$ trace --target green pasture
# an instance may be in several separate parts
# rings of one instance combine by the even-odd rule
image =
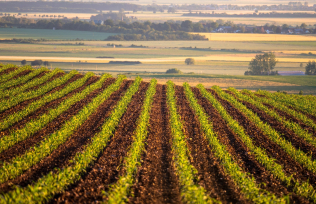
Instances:
[[[0,28],[0,39],[13,39],[11,38],[24,39],[28,38],[37,39],[41,39],[41,38],[49,40],[72,40],[76,39],[91,40],[103,40],[107,38],[109,36],[114,35],[116,34],[110,33],[95,32],[83,31],[61,30],[39,29],[34,29],[14,28]]]

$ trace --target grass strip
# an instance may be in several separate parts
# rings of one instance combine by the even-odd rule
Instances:
[[[172,141],[173,161],[176,170],[176,174],[178,175],[181,187],[181,195],[185,203],[210,203],[217,202],[215,199],[211,198],[207,195],[206,190],[201,186],[198,185],[193,182],[198,180],[197,175],[197,171],[193,165],[191,165],[189,158],[190,153],[186,143],[186,138],[183,132],[183,127],[180,116],[177,111],[177,108],[175,96],[174,83],[171,81],[167,81],[167,102],[170,114],[170,120],[171,132],[173,137]]]
[[[57,91],[51,94],[45,95],[41,98],[31,103],[20,111],[14,113],[10,115],[3,119],[0,123],[0,130],[3,130],[9,127],[35,111],[45,105],[45,104],[62,97],[66,95],[72,91],[84,85],[89,78],[95,75],[94,74],[94,73],[89,72],[82,78],[71,83],[59,91]]]
[[[39,68],[41,69],[37,69],[28,74],[24,76],[22,76],[16,79],[8,81],[8,82],[0,84],[0,90],[3,89],[1,90],[9,88],[13,86],[20,85],[18,84],[24,83],[36,76],[45,71],[49,71],[48,70],[47,68]]]
[[[150,83],[150,86],[147,91],[141,114],[138,119],[137,124],[138,124],[133,137],[133,142],[125,159],[124,164],[126,171],[125,175],[119,178],[116,184],[112,186],[109,193],[106,193],[108,200],[107,202],[115,204],[118,203],[124,203],[128,201],[128,196],[131,188],[135,180],[135,175],[139,166],[141,165],[141,155],[145,148],[145,139],[147,138],[149,121],[150,117],[150,111],[152,106],[153,98],[156,92],[156,88],[157,80],[153,78]]]
[[[316,202],[316,194],[314,188],[307,182],[300,182],[294,179],[292,175],[288,177],[285,173],[283,168],[280,164],[276,163],[274,159],[268,156],[266,152],[261,148],[254,145],[251,138],[245,132],[243,127],[235,120],[233,118],[226,110],[217,99],[202,86],[204,85],[197,85],[204,97],[208,99],[215,109],[219,112],[221,116],[226,122],[231,130],[236,133],[243,142],[255,157],[257,161],[261,164],[277,178],[284,183],[287,187],[293,187],[294,192],[301,196],[305,197]],[[189,87],[186,87],[188,93],[187,96],[192,102],[192,106],[194,105],[198,111],[203,112],[199,109],[203,108],[199,106],[194,96]],[[247,188],[246,191],[251,190]]]
[[[298,124],[279,115],[276,111],[272,110],[271,110],[266,106],[261,103],[266,103],[273,106],[278,109],[289,114],[305,123],[307,125],[311,127],[315,130],[316,130],[316,126],[312,120],[308,118],[304,115],[293,110],[273,100],[265,99],[267,98],[262,98],[255,96],[252,92],[244,90],[243,92],[249,93],[251,97],[244,95],[240,93],[236,90],[232,88],[228,89],[231,90],[238,98],[242,100],[250,103],[257,107],[259,109],[263,111],[267,114],[275,119],[279,122],[283,124],[289,129],[293,131],[296,135],[302,138],[309,143],[316,147],[316,140],[312,134],[305,130]]]
[[[215,155],[221,162],[223,166],[226,173],[233,179],[235,183],[241,190],[245,196],[247,198],[251,200],[255,203],[281,203],[286,202],[286,198],[278,198],[273,194],[259,188],[256,183],[255,179],[243,171],[233,159],[227,150],[225,145],[221,144],[217,138],[218,137],[213,129],[213,125],[209,122],[209,118],[203,110],[203,108],[199,105],[192,92],[189,85],[186,82],[184,85],[186,97],[190,103],[190,105],[198,117],[201,125],[201,128],[204,132]],[[201,84],[198,87],[205,98],[206,97],[208,100],[213,99],[206,95],[205,94],[206,91]]]
[[[0,83],[4,83],[8,81],[22,72],[28,70],[32,70],[32,68],[28,66],[20,68],[19,68],[16,70],[7,74],[3,75],[1,75],[0,82]]]
[[[32,80],[23,85],[19,87],[7,90],[4,90],[0,91],[0,99],[7,97],[11,97],[15,95],[20,94],[26,90],[30,88],[34,87],[41,84],[45,82],[51,78],[58,73],[64,72],[59,69],[54,69],[53,71],[48,73],[44,76],[40,78],[38,78],[34,80]]]
[[[279,133],[275,130],[268,124],[263,122],[257,115],[250,110],[244,105],[231,95],[226,93],[219,88],[218,86],[214,86],[213,88],[221,98],[226,100],[231,103],[234,107],[247,116],[260,130],[274,142],[277,144],[296,161],[314,173],[316,173],[316,161],[313,161],[312,157],[307,155],[302,151],[293,147],[293,145],[288,141],[281,137]]]
[[[55,174],[51,172],[41,178],[35,183],[24,188],[18,187],[15,190],[3,195],[0,199],[0,203],[41,203],[49,201],[56,193],[61,193],[70,185],[79,180],[85,171],[97,158],[102,151],[103,151],[118,125],[123,114],[126,112],[128,105],[131,101],[133,96],[138,90],[142,79],[138,76],[134,82],[112,111],[111,114],[103,125],[102,130],[93,137],[91,143],[87,145],[85,149],[81,152],[76,154],[73,160],[70,161],[72,165],[59,170],[59,172]],[[123,79],[122,75],[119,77]]]
[[[280,103],[282,103],[288,106],[293,107],[296,109],[305,113],[313,115],[315,118],[316,116],[316,112],[315,103],[314,101],[310,102],[310,101],[304,99],[300,100],[297,100],[293,98],[289,97],[289,95],[281,93],[275,93],[273,94],[266,91],[262,91],[260,90],[256,93],[262,94]]]
[[[0,112],[2,112],[20,103],[21,102],[40,96],[53,89],[56,87],[61,85],[65,83],[69,80],[75,75],[79,73],[75,70],[74,70],[60,78],[56,79],[53,81],[48,83],[42,87],[36,90],[31,91],[22,93],[17,95],[16,96],[6,100],[1,101],[0,104]]]
[[[116,82],[111,85],[100,94],[96,97],[77,114],[67,121],[64,124],[59,130],[50,135],[46,138],[39,144],[35,146],[29,150],[24,154],[15,158],[10,162],[5,162],[0,170],[0,184],[10,179],[14,179],[16,177],[20,175],[26,170],[39,162],[66,141],[73,133],[76,130],[88,119],[91,114],[93,114],[102,103],[109,98],[112,93],[119,89],[120,85],[126,77],[121,75],[116,81]]]
[[[38,118],[29,122],[21,129],[17,130],[13,132],[9,135],[0,138],[0,153],[4,151],[17,143],[26,139],[44,127],[51,122],[61,114],[65,111],[69,109],[72,105],[79,101],[83,99],[93,91],[97,89],[101,88],[105,80],[112,76],[108,74],[106,74],[101,77],[99,81],[89,86],[82,91],[76,94],[62,102],[61,102],[59,106],[53,109],[50,109],[49,112],[42,115]],[[8,124],[9,122],[5,123],[1,123],[0,126],[4,124]],[[16,117],[13,117],[13,120],[16,120]]]

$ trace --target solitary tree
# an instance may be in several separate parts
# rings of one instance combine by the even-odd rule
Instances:
[[[26,60],[22,60],[21,63],[22,65],[26,65],[27,61]]]
[[[253,59],[251,61],[249,64],[250,73],[251,73],[254,75],[261,75],[265,73],[269,75],[274,68],[277,62],[277,61],[275,58],[275,54],[273,53],[266,53],[262,55],[255,55],[257,56]]]
[[[43,61],[41,60],[35,60],[31,62],[31,65],[34,66],[39,66],[43,64]]]
[[[314,61],[309,61],[306,66],[305,68],[306,70],[305,74],[308,75],[316,75],[316,62]]]
[[[43,62],[44,66],[49,66],[51,64],[47,61],[45,61]]]
[[[194,65],[195,64],[195,60],[192,58],[186,58],[185,63],[185,64],[190,65]]]

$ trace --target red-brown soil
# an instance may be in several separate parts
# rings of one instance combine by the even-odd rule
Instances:
[[[272,141],[252,122],[242,113],[238,110],[234,108],[231,104],[226,101],[230,108],[237,113],[234,119],[238,121],[244,128],[246,132],[252,139],[254,144],[265,150],[268,155],[276,159],[275,161],[284,167],[284,171],[289,175],[293,175],[293,177],[299,180],[305,181],[309,180],[310,183],[316,188],[316,176],[297,162],[292,159],[282,148]],[[209,90],[213,93],[215,91]],[[233,95],[235,94],[228,92],[229,93]],[[246,105],[251,105],[250,103]]]
[[[287,195],[292,189],[287,187],[286,185],[278,180],[257,161],[254,155],[249,152],[247,147],[237,135],[233,133],[234,137],[231,137],[229,142],[224,140],[219,136],[220,141],[228,147],[228,151],[234,156],[236,162],[246,171],[252,174],[256,180],[258,184],[264,183],[267,185],[261,185],[261,188],[265,189],[278,196]],[[210,91],[226,110],[238,123],[245,128],[245,133],[252,135],[257,132],[257,128],[239,111],[235,108],[227,101],[222,99],[217,95],[215,91],[211,90]],[[214,108],[209,108],[213,105],[204,98],[206,101],[203,107],[210,116],[210,118],[213,122],[214,130],[218,129],[219,132],[223,131],[223,128],[220,128],[221,124],[226,123]],[[299,203],[304,203],[308,202],[307,200],[293,193],[292,193],[290,198],[292,202]],[[237,152],[235,153],[230,150],[231,148]],[[232,143],[231,147],[226,143]],[[247,126],[247,130],[245,127],[243,126]],[[217,114],[214,115],[215,111]],[[222,133],[218,135],[223,135]],[[238,154],[237,158],[236,154]],[[201,98],[202,96],[198,97]]]
[[[181,203],[180,189],[179,184],[172,161],[171,133],[169,121],[169,113],[166,101],[166,86],[157,85],[152,108],[150,114],[149,129],[146,150],[142,157],[142,164],[136,176],[136,182],[133,187],[132,191],[133,197],[128,198],[130,203],[149,203],[147,204],[156,203]]]
[[[26,91],[25,89],[25,92],[35,90],[43,86],[52,81],[65,75],[65,73],[60,72],[54,75],[49,79],[43,83],[27,89]]]
[[[182,120],[186,135],[187,139],[187,144],[189,149],[191,153],[192,160],[191,161],[192,165],[197,169],[198,173],[199,180],[199,184],[205,188],[210,195],[210,196],[219,200],[224,203],[250,203],[242,196],[241,192],[230,178],[224,171],[223,167],[213,154],[208,142],[201,130],[201,128],[197,118],[193,111],[190,107],[189,103],[186,98],[183,87],[176,86],[175,89],[176,94],[178,111]]]
[[[315,136],[316,136],[316,131],[311,127],[307,125],[300,120],[289,114],[274,107],[269,104],[264,103],[265,107],[266,106],[270,109],[275,111],[281,116],[286,118],[286,119],[296,123],[300,125],[303,129],[307,130],[307,131]]]
[[[90,102],[108,86],[116,80],[112,78],[110,79],[109,79],[103,84],[102,88],[96,90],[89,94],[85,99],[81,100],[73,105],[66,111],[64,112],[42,129],[25,140],[18,143],[7,150],[1,153],[0,154],[0,160],[2,161],[6,161],[10,160],[15,157],[23,154],[30,148],[35,145],[42,140],[48,135],[54,132],[60,128],[64,122],[68,120],[73,116],[77,114],[82,108]]]
[[[18,68],[10,68],[5,70],[1,72],[0,71],[0,76],[6,74],[7,74],[16,70]]]
[[[3,185],[0,185],[0,190],[5,192],[11,189],[12,185],[26,186],[32,182],[36,182],[41,176],[46,174],[52,171],[56,168],[62,168],[66,165],[71,165],[68,163],[69,159],[73,158],[77,152],[84,150],[84,146],[89,143],[91,138],[97,133],[101,130],[102,125],[108,116],[110,115],[111,111],[118,101],[121,95],[126,91],[129,86],[130,82],[125,81],[119,90],[111,94],[110,98],[100,105],[96,111],[84,123],[68,140],[54,151],[48,157],[44,159],[38,164],[27,170],[24,174],[13,181],[9,181]]]
[[[83,75],[78,74],[74,76],[65,83],[52,89],[52,90],[40,96],[24,101],[6,110],[1,113],[0,114],[0,120],[11,114],[19,111],[26,107],[26,106],[39,99],[45,96],[45,95],[49,95],[57,91],[59,91],[64,88],[71,83],[83,77]]]
[[[87,174],[82,177],[81,180],[72,186],[61,195],[56,196],[52,203],[90,203],[103,200],[104,198],[102,191],[109,191],[109,186],[117,181],[120,175],[124,173],[122,162],[127,154],[129,148],[134,139],[132,137],[137,126],[137,119],[140,115],[148,84],[149,83],[142,82],[138,92],[133,97],[132,102],[128,106],[126,113],[123,116],[115,132],[108,145],[91,168],[87,170]]]
[[[17,75],[10,79],[11,80],[17,79],[17,78],[25,76],[33,71],[29,70],[26,70],[24,71],[23,71]]]
[[[9,90],[12,89],[17,88],[22,86],[30,81],[34,80],[38,78],[40,78],[49,72],[47,71],[45,71],[37,75],[25,82],[11,87],[10,86]]]

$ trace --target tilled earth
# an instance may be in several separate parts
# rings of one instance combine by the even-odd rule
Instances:
[[[131,187],[128,199],[128,203],[182,203],[181,188],[173,160],[171,127],[169,111],[166,96],[166,85],[157,85],[151,110],[145,149],[141,157],[141,165],[137,170],[134,183]],[[142,82],[137,93],[133,97],[121,119],[117,128],[103,151],[77,182],[69,186],[62,192],[54,196],[48,203],[97,203],[107,199],[105,192],[125,173],[124,160],[133,141],[133,137],[142,108],[149,83]],[[253,203],[245,197],[240,189],[225,171],[220,160],[216,158],[206,137],[201,129],[199,121],[185,95],[184,88],[180,86],[175,86],[175,93],[177,109],[182,121],[191,164],[197,169],[197,178],[194,182],[204,187],[208,195],[224,203]],[[132,80],[125,80],[118,89],[106,100],[88,118],[68,139],[48,156],[16,178],[0,184],[0,194],[9,192],[16,186],[25,187],[52,171],[57,174],[56,169],[71,165],[70,161],[78,152],[82,152],[96,134],[100,132],[102,126],[109,116],[118,102],[126,92],[133,82]],[[252,176],[260,187],[266,191],[279,196],[289,195],[290,203],[312,203],[307,199],[294,193],[293,186],[287,186],[275,177],[260,164],[238,136],[228,125],[213,106],[200,92],[198,88],[191,88],[199,104],[208,116],[219,141],[226,146],[226,149],[242,170]],[[308,181],[316,189],[316,176],[294,160],[279,146],[271,140],[250,120],[246,116],[227,101],[219,97],[214,90],[207,90],[214,96],[226,110],[244,129],[246,134],[250,136],[254,144],[262,149],[279,164],[283,166],[286,174],[300,181]],[[102,88],[95,90],[84,99],[77,102],[42,129],[23,141],[0,153],[0,168],[3,162],[8,162],[17,156],[21,155],[56,131],[110,85],[115,82],[115,78],[109,78],[103,84]],[[316,148],[306,142],[272,118],[249,103],[240,101],[248,108],[258,115],[262,120],[270,125],[295,147],[311,155],[314,160],[316,156]],[[98,81],[99,77],[93,76],[83,86],[76,89],[63,97],[50,102],[10,127],[0,132],[1,137],[24,127],[26,123],[37,118],[51,109],[56,107],[63,101]],[[1,113],[0,120],[13,113],[20,111],[30,103],[44,96],[40,96],[17,105]],[[315,131],[297,119],[265,103],[267,107],[276,111],[281,115],[297,123],[315,136]],[[60,90],[68,84],[83,77],[78,74],[62,85],[44,94],[49,94]],[[50,81],[62,76],[64,74],[56,74]],[[34,77],[33,79],[44,76],[46,72]],[[34,90],[47,83],[31,88]],[[12,68],[5,71],[7,73],[16,69]],[[28,72],[24,72],[19,75],[24,76]]]

